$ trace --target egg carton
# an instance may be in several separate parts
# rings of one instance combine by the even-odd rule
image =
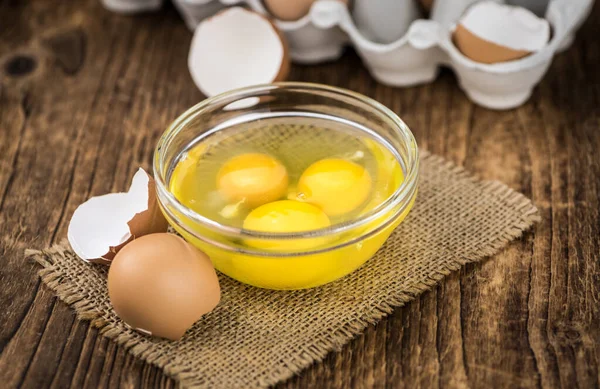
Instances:
[[[437,0],[434,4],[428,19],[423,19],[416,0],[379,0],[375,2],[355,2],[353,11],[337,0],[317,0],[312,6],[309,14],[296,21],[275,21],[276,26],[286,35],[290,46],[290,56],[294,62],[308,64],[334,60],[340,57],[346,45],[352,44],[375,79],[384,84],[397,87],[406,87],[432,82],[437,77],[440,66],[452,67],[456,75],[460,86],[471,100],[479,105],[493,109],[510,109],[523,104],[531,95],[533,89],[544,76],[555,54],[569,47],[573,41],[575,33],[591,11],[593,0],[550,0],[545,15],[552,28],[552,38],[543,49],[519,60],[492,64],[479,63],[469,59],[460,52],[453,43],[452,34],[457,22],[468,7],[482,0]],[[242,5],[262,14],[269,14],[260,0],[172,0],[189,28],[193,30],[204,19],[213,15],[226,7]],[[102,0],[112,5],[111,9],[116,11],[115,3],[122,2],[129,13],[132,3],[140,4],[140,11],[155,9],[157,0]],[[521,4],[544,2],[539,0],[491,0],[500,3]],[[378,34],[393,39],[390,43],[382,43],[370,38]]]

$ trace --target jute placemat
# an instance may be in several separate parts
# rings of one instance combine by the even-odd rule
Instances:
[[[77,259],[66,243],[41,251],[28,250],[27,254],[43,266],[39,276],[61,299],[74,308],[81,319],[90,320],[103,334],[129,349],[131,353],[161,368],[186,388],[244,388],[265,387],[288,378],[347,342],[365,328],[433,286],[447,274],[465,264],[494,254],[512,240],[518,237],[538,219],[537,210],[527,198],[500,183],[479,181],[461,169],[437,157],[422,153],[420,189],[415,208],[376,256],[354,273],[332,284],[310,290],[289,292],[264,290],[244,285],[221,275],[222,300],[219,306],[193,326],[179,342],[173,342],[149,338],[132,331],[121,322],[110,307],[106,285],[107,268],[100,265],[89,265]]]

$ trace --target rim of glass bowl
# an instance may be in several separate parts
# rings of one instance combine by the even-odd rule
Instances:
[[[179,226],[192,235],[208,243],[230,250],[255,254],[279,256],[305,255],[323,252],[355,243],[377,233],[391,223],[395,217],[405,210],[416,191],[419,166],[419,153],[416,141],[408,126],[390,109],[373,99],[349,90],[315,83],[295,82],[279,82],[236,89],[206,99],[190,108],[173,121],[160,138],[154,151],[153,169],[159,201],[164,203],[163,197],[168,200],[168,204],[163,204],[163,208]],[[305,93],[325,92],[342,97],[347,97],[369,108],[391,122],[394,131],[407,146],[406,170],[404,180],[394,193],[375,208],[358,218],[335,224],[325,228],[301,232],[285,233],[268,233],[225,225],[203,216],[182,204],[172,193],[166,183],[164,160],[161,150],[167,148],[171,140],[192,120],[215,106],[224,107],[236,101],[254,97],[276,89],[288,90]],[[387,215],[386,221],[369,232],[334,246],[305,251],[298,253],[276,252],[270,253],[263,250],[248,248],[248,250],[236,248],[199,235],[169,211],[168,206],[174,207],[176,211],[195,222],[215,232],[228,236],[269,240],[305,239],[338,234],[358,228]],[[392,216],[387,214],[403,201],[405,202]],[[365,126],[355,123],[360,128]]]

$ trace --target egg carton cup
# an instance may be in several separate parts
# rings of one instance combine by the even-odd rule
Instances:
[[[181,15],[188,28],[193,31],[200,22],[206,18],[212,16],[228,6],[228,4],[224,2],[211,0],[173,0],[173,3]]]
[[[477,1],[454,0],[438,1],[432,12],[431,19],[419,19],[412,22],[406,34],[397,41],[387,44],[381,44],[369,40],[357,28],[348,9],[338,2],[330,0],[323,0],[314,4],[310,13],[313,24],[327,29],[337,25],[349,36],[352,43],[374,77],[382,83],[393,86],[403,87],[426,83],[434,80],[440,64],[454,69],[461,87],[473,102],[492,109],[510,109],[523,104],[531,95],[533,89],[543,77],[551,63],[555,53],[566,48],[572,42],[575,31],[585,19],[591,9],[593,0],[555,0],[550,3],[545,17],[551,25],[553,34],[549,43],[541,50],[519,60],[493,64],[485,64],[472,61],[461,53],[452,42],[452,35],[457,22],[466,9]]]
[[[336,0],[317,0],[312,6],[309,14],[296,21],[285,21],[275,20],[275,25],[285,34],[290,46],[290,56],[295,63],[311,64],[334,60],[340,57],[346,44],[353,45],[374,78],[384,84],[397,87],[407,87],[431,82],[436,79],[440,66],[451,67],[456,74],[460,86],[472,101],[482,106],[493,109],[510,109],[523,104],[531,95],[533,89],[544,76],[555,54],[567,49],[574,40],[575,33],[587,17],[593,5],[594,0],[550,0],[545,17],[552,27],[552,39],[543,49],[519,60],[493,64],[485,64],[472,61],[461,53],[452,42],[452,35],[457,22],[468,7],[482,0],[439,0],[435,2],[429,19],[403,20],[397,28],[406,31],[402,37],[389,43],[379,43],[370,39],[358,28],[349,8]],[[230,6],[245,6],[261,14],[269,14],[260,0],[173,0],[189,28],[193,30],[201,21]],[[131,12],[133,4],[138,4],[140,12],[160,7],[160,0],[102,0],[114,10],[119,8],[118,3],[124,4],[121,8]],[[505,1],[496,0],[499,4]]]

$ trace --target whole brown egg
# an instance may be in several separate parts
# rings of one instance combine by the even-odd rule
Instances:
[[[265,6],[274,18],[284,21],[294,21],[299,19],[308,14],[312,5],[317,0],[264,0]],[[348,0],[339,0],[346,4],[348,4]]]
[[[118,316],[131,327],[143,333],[174,340],[181,338],[187,329],[204,315],[216,307],[220,299],[220,287],[216,273],[208,256],[194,247],[178,236],[166,233],[158,233],[144,236],[134,240],[119,251],[111,263],[108,276],[108,292],[111,303]]]

